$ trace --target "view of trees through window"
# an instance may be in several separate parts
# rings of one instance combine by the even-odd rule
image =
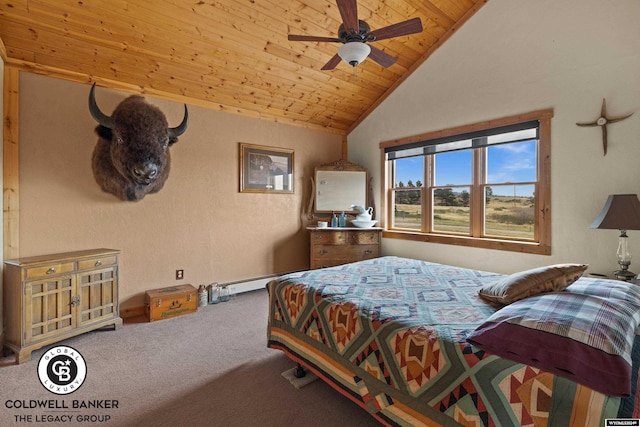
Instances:
[[[484,209],[484,235],[489,236],[528,239],[534,239],[535,209],[533,193],[534,185],[519,185],[514,185],[485,186]],[[433,207],[432,230],[437,232],[470,234],[470,187],[465,187],[433,188]],[[422,230],[422,183],[419,179],[414,182],[410,180],[406,183],[398,182],[395,194],[394,227],[399,228],[418,230]]]

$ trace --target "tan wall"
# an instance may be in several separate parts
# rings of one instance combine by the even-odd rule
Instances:
[[[189,129],[171,149],[173,167],[163,190],[136,203],[122,201],[102,191],[95,182],[91,170],[91,154],[97,138],[94,132],[95,124],[87,109],[87,99],[90,86],[28,73],[20,73],[20,256],[34,255],[101,247],[116,248],[122,250],[120,297],[122,309],[143,305],[144,290],[184,283],[225,282],[308,268],[308,236],[303,213],[309,200],[310,178],[316,165],[341,158],[341,136],[190,106]],[[239,193],[238,142],[295,149],[295,194],[257,194]],[[108,114],[127,94],[98,87],[97,103]],[[164,111],[170,126],[176,126],[182,118],[182,104],[146,98]],[[179,268],[185,270],[185,281],[175,281],[175,271]]]

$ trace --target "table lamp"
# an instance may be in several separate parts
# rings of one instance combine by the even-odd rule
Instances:
[[[628,237],[626,233],[627,230],[640,230],[640,201],[636,194],[618,194],[614,195],[609,195],[605,204],[601,212],[591,225],[590,228],[595,229],[616,229],[620,231],[617,255],[620,268],[613,273],[617,279],[628,281],[635,278],[636,274],[628,270],[631,262],[631,255],[628,245]]]

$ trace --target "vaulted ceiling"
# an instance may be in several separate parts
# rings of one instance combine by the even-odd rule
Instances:
[[[336,53],[342,43],[289,41],[288,34],[338,37],[338,29],[343,20],[334,0],[5,0],[0,6],[0,38],[6,47],[7,65],[44,74],[147,94],[231,112],[324,130],[345,135],[356,126],[384,99],[477,11],[488,0],[357,0],[357,16],[374,30],[416,17],[421,18],[423,32],[369,43],[398,60],[386,69],[369,58],[354,69],[348,63],[340,62],[334,70],[320,70]]]

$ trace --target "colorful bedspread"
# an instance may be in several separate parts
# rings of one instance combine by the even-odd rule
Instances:
[[[385,257],[346,265],[285,275],[267,285],[270,297],[268,346],[283,351],[293,360],[307,367],[342,393],[366,409],[378,420],[387,425],[477,426],[602,426],[606,418],[639,417],[634,405],[640,354],[640,340],[636,335],[634,345],[632,395],[625,398],[608,396],[565,378],[536,368],[492,355],[467,343],[465,338],[498,309],[479,299],[477,292],[484,285],[502,276],[497,274],[396,257]]]

